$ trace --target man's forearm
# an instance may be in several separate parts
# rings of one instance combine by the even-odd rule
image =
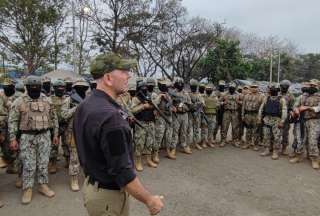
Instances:
[[[152,195],[145,189],[138,178],[137,176],[136,178],[124,187],[125,190],[136,199],[140,201],[146,205],[149,199]]]

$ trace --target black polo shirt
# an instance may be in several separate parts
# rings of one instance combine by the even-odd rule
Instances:
[[[114,190],[118,190],[132,181],[136,176],[134,171],[132,139],[130,127],[126,119],[126,115],[118,104],[107,94],[100,90],[93,90],[91,95],[82,102],[78,107],[75,113],[74,122],[74,132],[80,163],[86,176],[89,176],[102,185],[107,185],[107,189]]]

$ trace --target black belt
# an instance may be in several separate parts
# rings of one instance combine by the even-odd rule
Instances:
[[[23,130],[22,129],[21,134],[36,135],[44,133],[50,130],[48,129],[41,129],[43,130],[39,130],[27,131]]]
[[[94,180],[96,179],[90,176],[86,176],[87,179],[88,177],[88,183],[92,185],[96,185],[97,183],[97,187],[100,188],[110,190],[120,190],[119,186],[114,183],[106,183],[108,184],[101,183],[96,180]]]

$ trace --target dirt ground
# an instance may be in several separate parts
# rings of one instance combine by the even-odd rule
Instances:
[[[282,158],[277,161],[273,161],[269,158],[263,158],[251,150],[243,150],[228,146],[224,148],[208,149],[200,151],[195,150],[193,155],[178,154],[178,159],[173,161],[163,158],[158,169],[147,168],[139,176],[146,187],[154,193],[165,195],[165,209],[161,212],[160,216],[195,216],[269,216],[315,216],[320,214],[320,172],[312,170],[308,161],[295,165],[290,164],[287,158]],[[71,192],[68,187],[67,169],[61,168],[58,173],[50,176],[51,185],[57,195],[52,199],[45,198],[35,191],[32,203],[26,207],[20,204],[21,191],[14,187],[15,176],[5,174],[3,169],[0,174],[0,194],[6,205],[0,211],[0,216],[44,216],[87,216],[86,210],[83,205],[81,192]],[[145,206],[131,199],[131,211],[133,216],[141,216],[148,215]]]

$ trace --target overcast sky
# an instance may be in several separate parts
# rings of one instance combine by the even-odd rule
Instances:
[[[228,27],[236,27],[248,33],[255,33],[261,37],[273,35],[277,35],[281,38],[286,38],[298,45],[299,51],[304,53],[309,52],[315,52],[320,53],[320,0],[183,0],[183,5],[187,7],[188,11],[191,16],[199,16],[208,18],[214,21],[222,22],[226,22]]]

